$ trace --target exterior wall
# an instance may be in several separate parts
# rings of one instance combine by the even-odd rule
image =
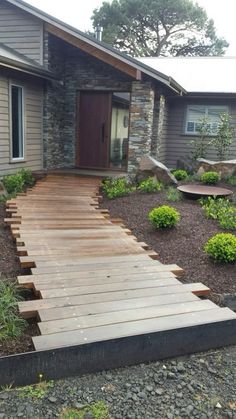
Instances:
[[[78,121],[77,117],[79,110],[77,106],[77,99],[80,91],[85,90],[92,91],[96,90],[105,91],[123,91],[130,92],[132,84],[131,78],[110,66],[67,44],[51,35],[44,37],[45,51],[45,65],[48,57],[48,68],[57,72],[60,76],[63,84],[57,82],[51,83],[48,87],[45,97],[44,124],[44,155],[46,156],[44,164],[46,168],[67,167],[74,167],[76,154]]]
[[[153,124],[154,96],[154,90],[150,82],[141,82],[137,81],[132,83],[132,89],[130,113],[130,121],[129,144],[129,152],[128,171],[131,173],[135,172],[142,156],[151,153],[151,148]]]
[[[227,106],[229,107],[229,112],[232,117],[232,123],[234,127],[234,139],[231,146],[230,159],[236,159],[236,99],[211,99],[177,98],[179,99],[172,100],[169,106],[169,110],[168,127],[166,139],[166,158],[165,162],[167,166],[172,168],[176,167],[177,161],[183,159],[188,158],[191,154],[192,146],[191,141],[196,138],[196,135],[185,135],[185,121],[187,105],[192,104],[218,105]],[[216,150],[211,146],[207,155],[207,158],[213,160],[217,160]]]
[[[37,81],[37,84],[34,80],[27,77],[27,81],[25,78],[16,75],[16,73],[8,73],[1,72],[0,79],[0,163],[0,175],[2,175],[15,172],[24,167],[30,168],[32,170],[42,170],[42,123],[43,89],[42,82]],[[24,109],[25,129],[25,160],[22,162],[10,162],[10,120],[9,97],[9,86],[10,80],[15,83],[24,87],[24,91],[25,105]]]
[[[1,0],[0,5],[0,41],[6,45],[29,58],[34,60],[43,65],[43,24],[41,21],[27,13]]]

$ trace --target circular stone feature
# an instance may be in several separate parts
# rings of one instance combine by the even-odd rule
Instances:
[[[176,188],[181,192],[187,197],[191,198],[192,199],[198,199],[199,197],[206,196],[211,196],[220,197],[229,196],[233,194],[231,190],[224,188],[210,186],[194,185],[182,185]]]

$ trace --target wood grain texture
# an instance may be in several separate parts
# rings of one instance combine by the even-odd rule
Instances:
[[[22,316],[27,319],[38,316],[40,335],[32,339],[37,351],[104,341],[110,339],[118,340],[129,337],[178,329],[189,328],[236,319],[236,315],[229,310],[220,308],[208,301],[202,301],[197,297],[209,295],[210,289],[201,283],[182,284],[178,278],[184,271],[176,264],[164,265],[157,260],[158,254],[149,250],[146,244],[138,241],[119,219],[111,219],[108,212],[99,210],[98,199],[100,179],[82,176],[71,176],[49,175],[45,180],[39,181],[35,187],[8,202],[7,222],[17,238],[17,249],[22,267],[31,268],[31,275],[23,275],[18,277],[19,284],[34,291],[36,299],[19,303],[19,310]]]

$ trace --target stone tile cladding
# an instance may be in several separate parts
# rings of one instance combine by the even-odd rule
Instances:
[[[123,91],[131,93],[130,116],[128,173],[133,173],[136,169],[142,154],[150,154],[151,148],[153,123],[154,91],[150,82],[133,81],[131,77],[93,57],[71,46],[49,34],[44,35],[44,65],[57,74],[61,80],[47,83],[45,90],[44,107],[44,167],[49,169],[75,166],[76,149],[79,141],[77,134],[78,130],[79,94],[80,90],[97,91]]]

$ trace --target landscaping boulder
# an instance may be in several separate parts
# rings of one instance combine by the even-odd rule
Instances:
[[[197,175],[200,176],[204,173],[209,171],[213,171],[219,173],[220,177],[224,179],[224,178],[228,178],[236,175],[236,160],[232,160],[220,161],[217,162],[203,159],[198,159],[197,162]]]
[[[173,184],[177,184],[178,183],[174,176],[173,176],[168,168],[163,164],[152,157],[148,155],[146,155],[141,158],[137,174],[137,181],[141,181],[149,177],[153,177],[157,180],[167,185]]]

